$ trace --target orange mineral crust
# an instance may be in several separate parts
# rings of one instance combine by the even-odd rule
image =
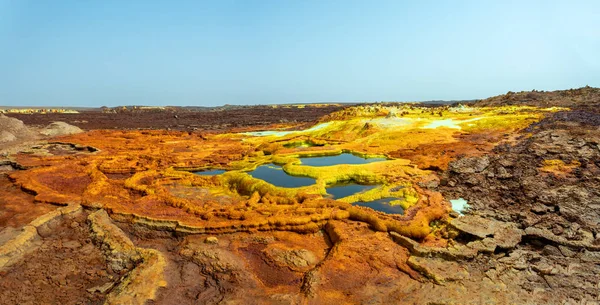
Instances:
[[[4,228],[8,227],[19,228],[25,225],[36,218],[57,208],[54,206],[34,201],[34,196],[28,193],[24,192],[10,181],[6,176],[0,176],[0,200],[2,203],[0,217],[0,227]]]
[[[295,166],[303,161],[298,157],[335,155],[344,152],[353,152],[360,155],[383,155],[412,159],[419,168],[446,168],[448,163],[458,155],[479,155],[491,149],[491,143],[504,140],[501,135],[540,117],[544,111],[512,109],[470,109],[446,110],[443,118],[408,107],[401,117],[390,115],[399,111],[387,107],[358,107],[344,109],[323,119],[323,123],[302,131],[251,132],[207,135],[198,133],[175,131],[135,131],[99,130],[57,138],[55,143],[66,143],[77,149],[69,154],[64,146],[42,146],[33,151],[16,155],[16,161],[30,170],[12,172],[9,177],[21,188],[35,195],[35,201],[59,205],[75,204],[108,210],[116,217],[181,231],[200,232],[227,232],[269,230],[318,231],[328,221],[334,219],[352,219],[366,222],[376,231],[394,231],[420,240],[431,233],[429,222],[447,217],[450,205],[439,193],[419,187],[418,184],[436,183],[430,172],[417,169],[408,161],[397,160],[354,166],[338,165],[322,172],[318,167]],[[404,215],[389,215],[349,204],[358,199],[337,201],[325,198],[325,186],[347,180],[388,185],[399,183],[407,189]],[[283,165],[286,172],[316,179],[316,186],[296,188],[280,188],[252,177],[245,172],[270,162]],[[219,168],[231,171],[217,176],[201,176],[188,172],[206,168]],[[385,196],[374,192],[368,197],[375,199]]]
[[[13,172],[10,177],[18,185],[36,195],[35,201],[61,205],[77,203],[87,207],[108,209],[114,216],[182,231],[213,232],[230,232],[280,229],[302,232],[313,232],[319,230],[329,219],[356,219],[370,224],[375,229],[381,231],[391,230],[422,238],[429,233],[428,222],[445,217],[448,207],[438,194],[418,189],[421,199],[402,216],[391,216],[348,204],[322,198],[317,194],[310,195],[311,191],[298,191],[288,197],[289,190],[268,192],[255,185],[257,181],[247,178],[240,180],[242,173],[219,176],[200,176],[176,169],[182,168],[186,169],[208,167],[231,167],[235,161],[247,161],[253,157],[259,163],[260,153],[241,140],[216,137],[205,139],[182,132],[147,132],[96,131],[59,139],[64,142],[87,145],[97,148],[99,152],[66,156],[44,156],[23,154],[18,156],[18,161],[29,166],[39,166],[29,170]],[[187,148],[186,152],[175,152],[182,148]]]
[[[486,218],[484,212],[461,215],[461,204],[473,201],[466,190],[480,192],[485,184],[500,181],[492,190],[522,185],[528,196],[550,200],[554,195],[525,184],[538,178],[547,181],[576,181],[585,166],[592,171],[595,163],[557,155],[529,163],[527,172],[516,172],[513,160],[503,160],[501,148],[524,145],[536,139],[526,128],[559,110],[512,106],[491,108],[360,105],[329,114],[314,125],[278,123],[267,126],[239,126],[226,132],[154,130],[94,130],[41,141],[9,156],[10,168],[0,174],[0,226],[15,228],[0,235],[0,273],[19,269],[36,279],[51,276],[34,272],[38,265],[24,262],[46,256],[49,251],[58,251],[58,258],[45,260],[52,264],[74,254],[67,267],[91,257],[94,273],[75,283],[88,285],[89,299],[115,305],[119,302],[169,304],[183,303],[280,304],[373,304],[396,303],[426,304],[443,300],[458,304],[494,299],[499,303],[522,303],[529,296],[521,273],[510,271],[526,265],[518,251],[531,251],[522,240],[550,240],[554,245],[596,251],[600,248],[586,239],[594,234],[583,233],[577,242],[550,235],[548,228],[524,228],[523,223],[553,223],[547,207],[531,205],[522,223],[508,221],[519,217]],[[534,268],[545,276],[555,271],[540,264]],[[68,286],[69,277],[52,279],[57,286]],[[526,174],[535,176],[525,182],[509,180]],[[15,300],[27,302],[26,296],[16,295]],[[71,227],[78,234],[62,234]],[[12,287],[11,282],[0,282],[1,287]],[[497,259],[504,265],[493,270]],[[469,299],[464,290],[478,296]],[[496,195],[494,204],[505,198]],[[543,145],[543,153],[553,150]]]

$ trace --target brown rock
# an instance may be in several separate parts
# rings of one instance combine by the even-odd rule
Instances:
[[[311,251],[304,249],[283,249],[276,247],[265,249],[265,251],[267,256],[274,260],[278,264],[284,266],[293,270],[302,270],[313,266],[317,263],[317,259],[315,255]]]
[[[512,178],[513,176],[510,172],[503,167],[498,167],[496,171],[496,176],[501,179],[505,179]]]
[[[559,249],[559,248],[556,247],[551,245],[546,245],[542,251],[542,254],[548,256],[555,256],[562,257],[563,255]]]
[[[83,130],[76,126],[74,126],[64,122],[53,122],[40,132],[41,134],[54,137],[54,136],[69,135],[74,134],[81,133],[84,131]]]
[[[98,292],[103,294],[110,290],[115,284],[115,282],[108,282],[104,284],[103,285],[97,286],[87,289],[88,292],[93,293]]]
[[[493,253],[497,247],[497,243],[491,238],[484,238],[486,239],[471,242],[467,244],[467,246],[481,252]]]
[[[451,171],[461,174],[477,173],[481,172],[487,168],[490,164],[489,157],[469,157],[467,158],[463,158],[449,164],[449,166]]]
[[[568,247],[560,245],[558,247],[559,251],[560,249],[561,254],[565,256],[566,257],[574,257],[577,253]]]
[[[522,231],[516,228],[514,223],[501,222],[499,221],[486,219],[479,216],[469,215],[454,219],[450,222],[451,226],[460,231],[483,239],[489,237],[493,238],[495,242],[499,247],[507,249],[516,246],[521,241]]]
[[[542,261],[532,266],[532,269],[542,275],[551,275],[554,268],[552,265],[545,261]]]
[[[411,256],[407,262],[410,267],[416,270],[428,278],[439,284],[443,284],[444,282],[464,279],[468,277],[469,273],[457,263],[437,258],[428,258],[413,256]]]
[[[79,242],[74,240],[70,240],[72,241],[63,242],[62,245],[63,248],[74,249],[79,248],[83,245]]]

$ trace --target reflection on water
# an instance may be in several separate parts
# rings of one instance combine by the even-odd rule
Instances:
[[[349,196],[357,193],[366,191],[374,188],[378,185],[369,185],[349,184],[340,184],[338,185],[334,185],[327,188],[327,193],[332,196],[333,199],[337,199]]]
[[[202,175],[210,175],[210,176],[214,175],[218,175],[222,174],[227,171],[226,170],[218,169],[214,169],[210,170],[207,170],[203,171],[195,172],[195,174]]]
[[[359,202],[353,203],[356,205],[368,207],[378,211],[390,214],[402,214],[404,213],[404,209],[399,205],[395,205],[393,206],[389,204],[391,200],[395,200],[398,198],[385,198],[377,200],[368,202]]]
[[[334,156],[314,157],[302,158],[301,161],[303,165],[312,166],[325,166],[343,164],[364,164],[381,161],[385,161],[385,158],[369,158],[367,159],[359,157],[349,153],[344,153],[339,155]]]
[[[289,148],[305,148],[317,146],[324,146],[324,144],[320,145],[315,144],[311,142],[307,142],[301,141],[299,142],[289,142],[283,145],[284,147]]]
[[[289,175],[283,171],[282,167],[273,164],[269,164],[260,166],[253,171],[248,174],[252,175],[255,178],[261,179],[276,186],[283,187],[298,187],[307,186],[315,184],[315,179],[311,178],[303,177],[298,177]]]

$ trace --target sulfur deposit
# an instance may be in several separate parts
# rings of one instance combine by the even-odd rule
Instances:
[[[581,302],[598,298],[596,264],[598,253],[596,212],[591,212],[598,199],[600,136],[596,126],[583,121],[576,127],[561,117],[572,110],[564,108],[507,105],[490,107],[464,106],[434,108],[383,104],[351,106],[323,117],[311,127],[293,130],[281,124],[236,132],[205,133],[161,130],[93,130],[84,132],[56,124],[45,131],[53,139],[9,156],[11,170],[2,172],[0,202],[4,202],[0,225],[7,228],[0,233],[0,272],[20,272],[41,282],[27,284],[47,292],[45,278],[36,274],[32,259],[55,245],[58,256],[68,258],[66,274],[47,275],[59,290],[51,301],[96,301],[111,304],[182,304],[346,304],[517,303]],[[288,176],[314,179],[314,184],[297,187],[279,187],[252,175],[253,170],[266,165],[279,167]],[[304,164],[308,158],[345,154],[383,158],[375,162],[313,166]],[[344,184],[367,185],[371,188],[333,200],[329,188]],[[29,301],[24,295],[5,290],[17,284],[0,279],[1,298],[15,304]],[[388,214],[362,204],[384,199],[403,208],[403,214]],[[470,203],[464,217],[452,210],[450,200],[462,198]],[[100,271],[89,274],[69,265],[78,261]],[[195,172],[218,169],[226,171],[215,175],[200,175]],[[77,284],[82,293],[60,294]],[[24,251],[15,251],[17,243]]]

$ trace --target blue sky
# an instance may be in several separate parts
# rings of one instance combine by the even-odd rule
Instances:
[[[600,1],[433,1],[239,0],[203,1],[103,0],[78,1],[0,0],[0,105],[107,106],[139,104],[152,105],[202,105],[292,103],[336,101],[397,101],[482,98],[511,91],[568,89],[587,85],[600,87]]]

